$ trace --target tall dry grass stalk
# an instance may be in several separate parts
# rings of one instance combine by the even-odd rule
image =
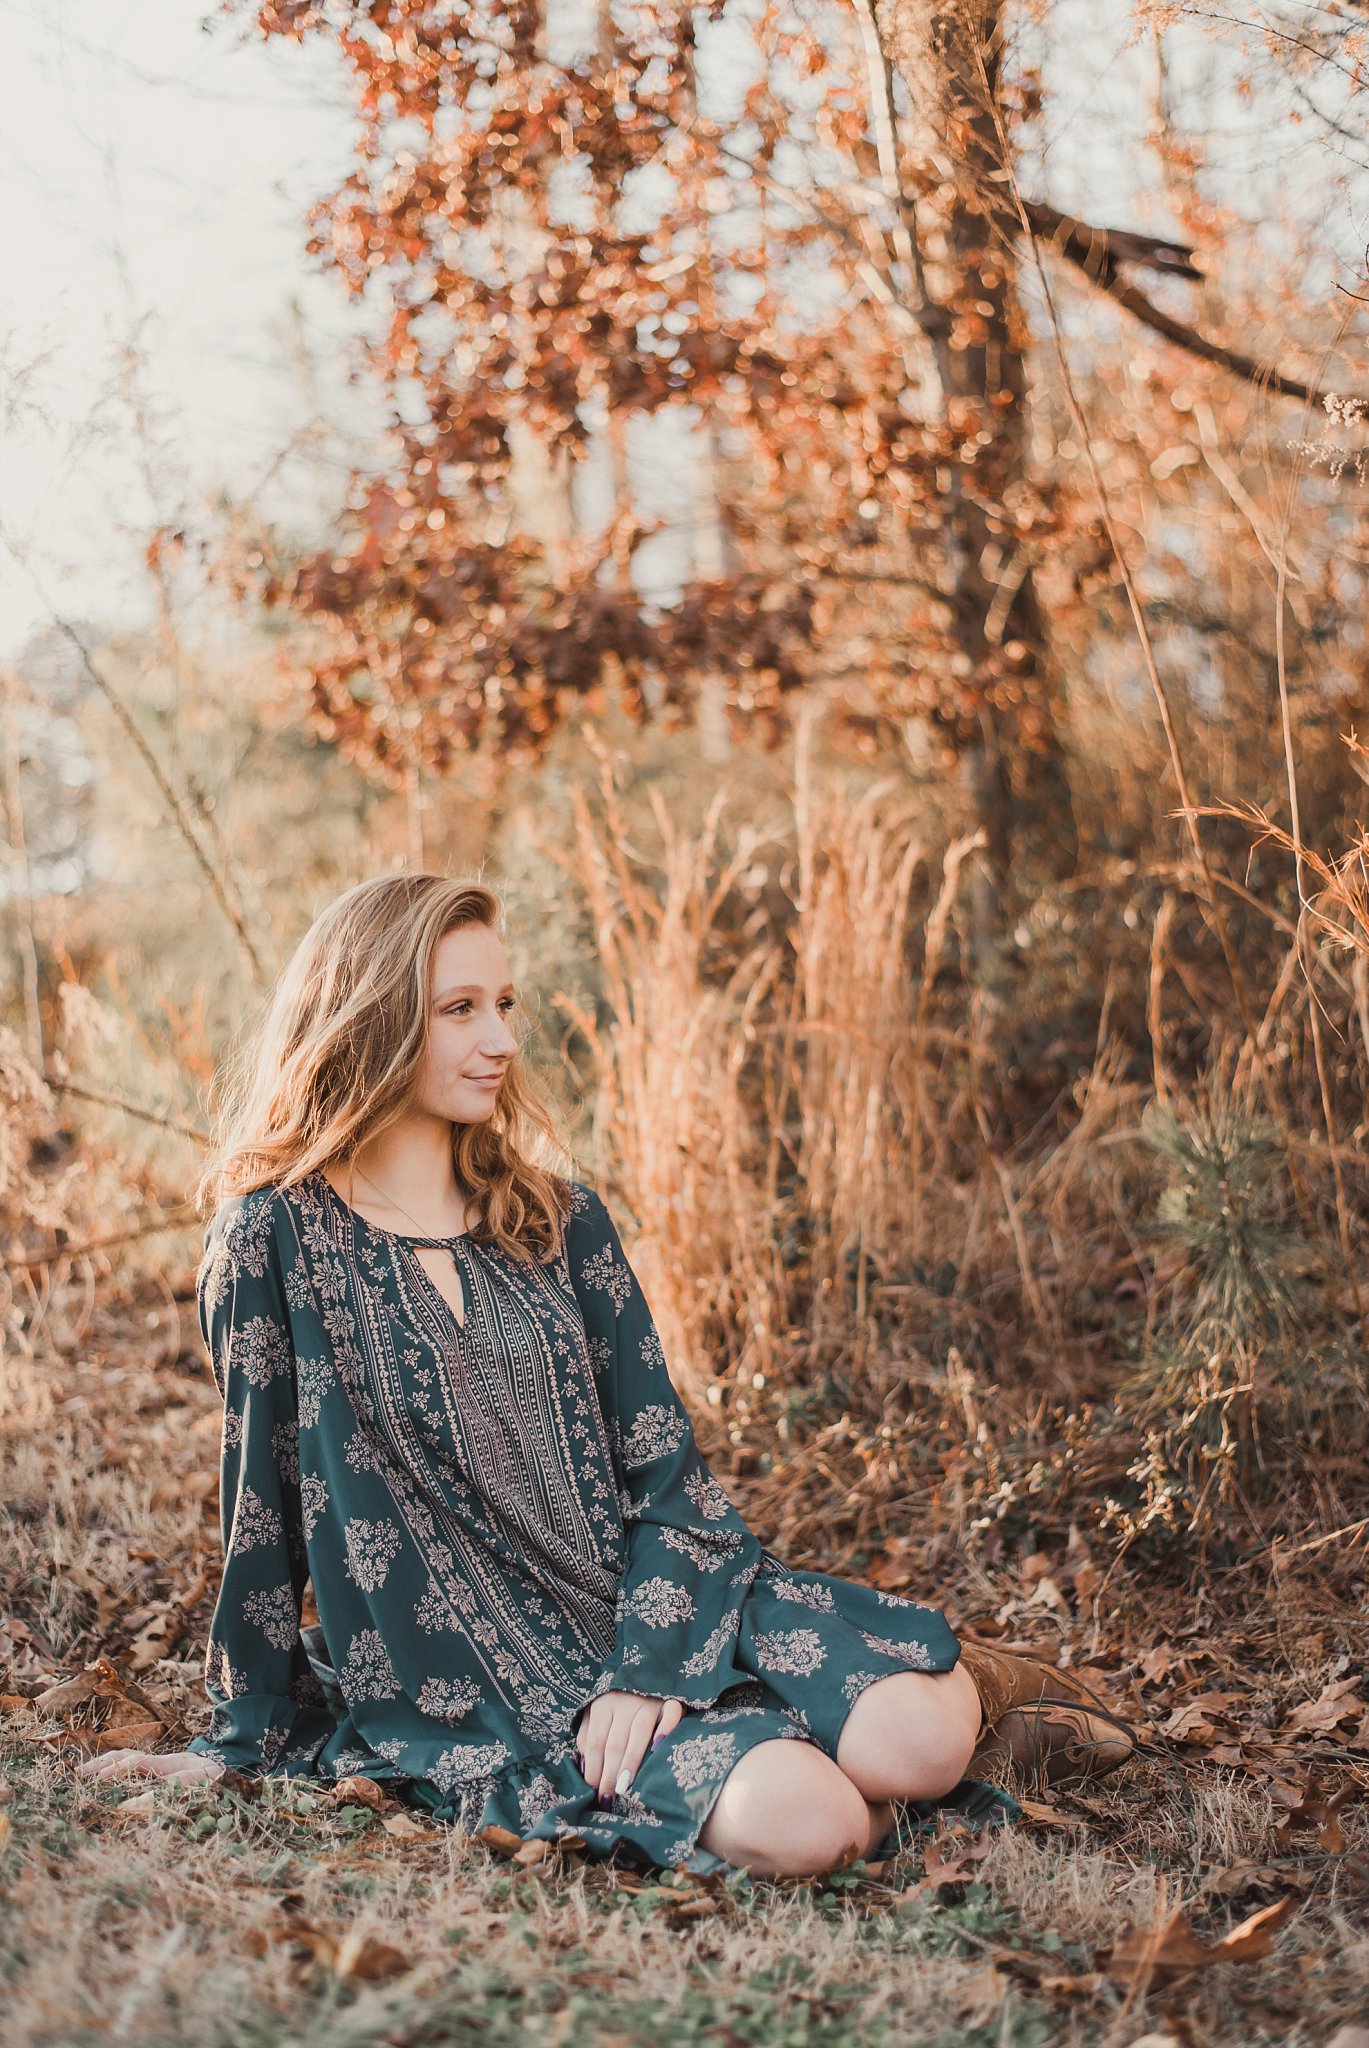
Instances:
[[[1216,1526],[1282,1424],[1289,1449],[1316,1420],[1319,1381],[1304,1359],[1323,1358],[1328,1396],[1354,1395],[1341,1304],[1311,1280],[1327,1247],[1307,1237],[1276,1149],[1246,1190],[1219,1146],[1217,1195],[1184,1209],[1177,1233],[1165,1208],[1192,1159],[1207,1159],[1203,1103],[1224,1093],[1244,1050],[1239,1033],[1222,1036],[1182,1088],[1168,1087],[1170,1147],[1155,1145],[1155,1083],[1136,1056],[1134,1019],[1110,1023],[1112,972],[1105,976],[1093,1055],[1047,1114],[1024,1118],[1011,1062],[1074,1001],[1079,978],[1061,894],[1024,906],[1017,1002],[1010,1012],[973,979],[960,925],[971,837],[933,856],[912,799],[891,781],[858,792],[822,765],[809,718],[799,720],[788,816],[731,833],[722,794],[692,834],[652,795],[660,852],[641,851],[641,809],[632,812],[603,761],[598,803],[576,798],[574,845],[561,861],[589,902],[600,966],[598,1004],[556,996],[589,1042],[598,1081],[592,1137],[599,1167],[634,1224],[633,1250],[685,1389],[726,1412],[733,1444],[773,1442],[799,1407],[848,1408],[878,1447],[936,1426],[1038,1442],[1050,1402],[1115,1473],[1106,1490],[1118,1526],[1154,1525],[1152,1475],[1135,1467],[1134,1444],[1159,1430],[1167,1530]],[[1252,1287],[1269,1264],[1301,1274],[1298,1312],[1215,1340],[1205,1304],[1233,1258]],[[1144,1000],[1146,938],[1138,932],[1136,958],[1115,968]],[[1238,1151],[1250,1116],[1245,1091],[1232,1103]],[[1049,960],[1031,950],[1053,931],[1063,935]],[[1080,1408],[1100,1399],[1112,1405],[1107,1424]],[[984,1453],[986,1499],[999,1484]]]
[[[764,1373],[776,1333],[786,1327],[784,1274],[773,1229],[780,1151],[778,1114],[766,1138],[744,1093],[763,1005],[779,993],[780,954],[770,941],[747,942],[721,980],[714,969],[722,909],[765,846],[765,834],[744,829],[731,856],[720,853],[723,802],[715,801],[693,842],[677,829],[656,791],[650,800],[663,845],[656,874],[635,856],[620,797],[606,764],[601,779],[602,823],[594,818],[583,792],[575,792],[575,877],[591,907],[602,980],[600,1015],[559,990],[554,999],[584,1034],[597,1066],[592,1139],[613,1187],[640,1224],[640,1271],[669,1350],[698,1392],[702,1331],[735,1331],[734,1361]]]
[[[1004,1262],[981,1189],[952,1192],[947,1169],[959,1152],[973,1065],[966,1031],[937,994],[938,978],[959,961],[952,930],[964,865],[978,837],[961,838],[933,862],[907,795],[882,782],[854,798],[817,769],[811,718],[799,722],[791,814],[785,831],[744,827],[728,851],[720,795],[695,838],[688,838],[651,794],[662,850],[651,860],[636,854],[621,795],[604,766],[597,812],[578,796],[573,856],[562,859],[589,902],[602,973],[599,1013],[559,992],[555,1000],[587,1037],[597,1081],[593,1137],[599,1162],[638,1226],[635,1254],[683,1379],[717,1401],[719,1377],[730,1371],[741,1386],[764,1386],[801,1339],[808,1360],[833,1359],[879,1380],[879,1397],[902,1380],[876,1325],[920,1290],[919,1272],[977,1257],[985,1269]],[[1001,1221],[1014,1207],[1000,1161],[993,1175]]]

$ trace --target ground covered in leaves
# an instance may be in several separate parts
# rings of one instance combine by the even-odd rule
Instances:
[[[945,1512],[946,1463],[894,1540],[853,1542],[845,1515],[868,1449],[837,1419],[792,1431],[784,1462],[755,1463],[701,1437],[716,1469],[763,1538],[793,1562],[936,1593],[956,1623],[1032,1643],[1095,1674],[1146,1735],[1139,1760],[1083,1797],[1026,1788],[1023,1823],[978,1839],[951,1830],[885,1865],[855,1863],[816,1882],[641,1875],[553,1846],[437,1830],[366,1782],[96,1786],[73,1773],[82,1755],[115,1746],[175,1748],[206,1719],[200,1664],[217,1569],[217,1404],[187,1298],[162,1294],[51,1312],[44,1341],[7,1363],[0,1656],[5,2040],[19,2048],[127,2040],[150,2044],[524,2043],[931,2044],[1369,2044],[1369,1689],[1364,1685],[1365,1614],[1346,1600],[1343,1543],[1211,1570],[1194,1591],[1128,1557],[1111,1559],[1059,1512],[1014,1524],[1013,1540],[963,1542]]]

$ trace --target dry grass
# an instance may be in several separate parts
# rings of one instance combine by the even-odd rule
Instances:
[[[595,1066],[594,1143],[715,1467],[764,1539],[794,1560],[939,1597],[956,1621],[1033,1639],[1100,1671],[1148,1732],[1145,1756],[1094,1796],[1055,1798],[988,1844],[951,1840],[811,1884],[650,1880],[570,1856],[523,1868],[456,1834],[387,1833],[387,1817],[317,1787],[273,1781],[253,1800],[219,1789],[93,1787],[72,1770],[100,1723],[34,1703],[58,1675],[108,1664],[139,1687],[167,1747],[204,1720],[199,1657],[214,1585],[216,1404],[195,1331],[188,1269],[149,1273],[142,1250],[59,1262],[10,1304],[0,1581],[4,1586],[7,2041],[44,2048],[90,2043],[641,2042],[1129,2043],[1157,2030],[1188,2042],[1320,2044],[1369,1997],[1369,1771],[1349,1651],[1363,1659],[1364,1533],[1333,1541],[1362,1491],[1363,1373],[1335,1276],[1335,1211],[1325,1150],[1302,1155],[1318,1237],[1281,1197],[1264,1220],[1301,1293],[1291,1331],[1254,1313],[1232,1336],[1259,1376],[1214,1465],[1200,1382],[1173,1373],[1217,1274],[1191,1185],[1177,1235],[1155,1226],[1193,1162],[1157,1151],[1142,1122],[1156,1082],[1136,1061],[1137,1024],[1159,980],[1205,995],[1213,969],[1180,905],[1122,944],[1135,879],[1051,894],[1022,910],[1009,995],[967,968],[964,841],[937,853],[897,788],[847,792],[800,753],[793,802],[734,835],[721,802],[694,828],[655,806],[656,851],[610,775],[578,808],[567,860],[593,921],[596,999],[560,992]],[[121,1155],[95,1138],[75,1151],[14,1050],[5,1200],[10,1243],[36,1225],[84,1243]],[[1266,1960],[1167,1967],[1127,1946],[1181,1908],[1204,1943],[1281,1898],[1295,1903]],[[1213,1082],[1182,1063],[1178,1028],[1167,1042],[1167,1097],[1188,1132]],[[1204,1496],[1165,1491],[1186,1455],[1223,1479]],[[1299,1010],[1286,1002],[1278,1022],[1297,1071]],[[154,1152],[124,1213],[155,1199]],[[1100,986],[1083,930],[1109,934]],[[1347,1155],[1347,1186],[1364,1213],[1363,1159]],[[1317,1369],[1292,1373],[1290,1340]]]
[[[1171,2024],[1189,2041],[1318,2044],[1369,1995],[1369,1944],[1361,1905],[1330,1872],[1270,1851],[1276,1812],[1268,1798],[1216,1771],[1185,1801],[1139,1766],[1113,1796],[1129,1848],[1099,1846],[1089,1823],[1003,1833],[969,1875],[937,1887],[922,1881],[916,1856],[869,1875],[856,1865],[827,1883],[648,1883],[568,1859],[523,1872],[452,1833],[393,1841],[370,1815],[297,1782],[273,1781],[255,1804],[195,1788],[160,1788],[153,1813],[120,1818],[120,1793],[82,1788],[58,1759],[15,1744],[8,1758],[18,1845],[10,1849],[6,2040],[21,2048],[110,2041],[224,2043],[732,2040],[760,2043],[1128,2041]],[[1210,1941],[1276,1890],[1306,1884],[1305,1903],[1268,1963],[1217,1963],[1144,1983],[1135,1967],[1108,1968],[1117,1943],[1182,1904],[1194,1929]]]

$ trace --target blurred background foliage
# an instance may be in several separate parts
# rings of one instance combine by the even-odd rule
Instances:
[[[326,534],[285,526],[248,500],[189,506],[147,535],[148,626],[53,616],[4,675],[3,1222],[9,1333],[29,1366],[81,1341],[92,1303],[188,1290],[202,1224],[187,1206],[219,1061],[322,903],[361,876],[407,864],[482,875],[503,891],[534,1057],[624,1225],[704,1438],[776,1541],[829,1558],[915,1535],[924,1572],[970,1556],[989,1569],[1072,1529],[1110,1548],[1120,1584],[1307,1545],[1344,1600],[1363,1592],[1369,940],[1365,886],[1365,285],[1339,240],[1360,164],[1362,19],[1332,7],[1282,41],[1142,4],[1117,14],[1118,47],[1149,47],[1148,176],[1130,222],[1073,215],[1052,197],[1051,146],[1069,122],[1068,9],[1041,4],[618,7],[274,0],[229,11],[245,35],[329,45],[354,98],[355,168],[311,215],[308,253],[359,305],[356,365],[390,424],[347,481]],[[1246,215],[1203,156],[1238,121],[1264,137],[1319,121],[1325,191],[1288,186],[1285,216]]]

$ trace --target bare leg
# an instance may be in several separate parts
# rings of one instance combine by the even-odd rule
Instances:
[[[894,1815],[888,1803],[871,1804],[831,1758],[814,1743],[777,1738],[757,1745],[740,1759],[728,1775],[699,1837],[700,1846],[757,1875],[814,1875],[838,1866],[852,1843],[861,1857],[868,1856],[888,1831]]]
[[[876,1681],[858,1695],[844,1723],[836,1752],[838,1765],[867,1800],[898,1798],[916,1800],[939,1798],[950,1792],[966,1773],[982,1721],[978,1691],[968,1673],[960,1665],[942,1674],[898,1673]]]

